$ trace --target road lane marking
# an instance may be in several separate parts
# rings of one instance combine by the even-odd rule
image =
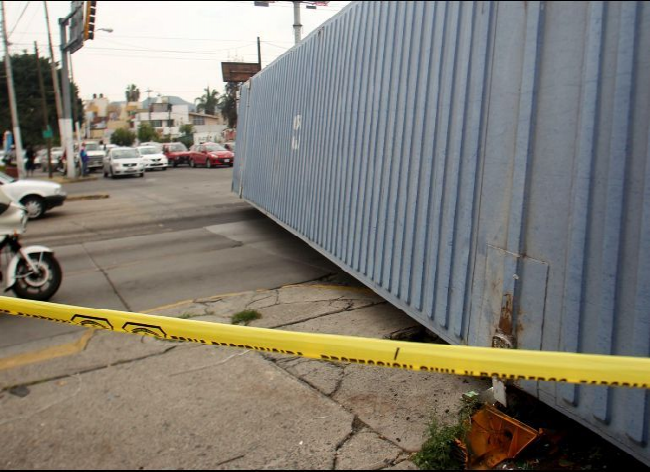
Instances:
[[[85,333],[76,341],[60,345],[52,346],[39,350],[25,353],[0,359],[0,371],[24,366],[30,364],[67,356],[75,354],[84,350],[87,344],[96,331],[88,328]]]

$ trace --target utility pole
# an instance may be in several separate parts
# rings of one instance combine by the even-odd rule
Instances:
[[[261,52],[260,37],[257,37],[257,44],[258,58],[258,62],[260,70],[261,70],[262,67]]]
[[[150,92],[152,92],[153,91],[148,88],[146,91],[147,95],[148,113],[148,117],[149,123],[151,126],[151,111]]]
[[[77,100],[75,98],[71,99],[72,105],[72,119],[74,127],[74,131],[76,131],[77,145],[80,150],[81,148],[81,137],[80,126],[79,121],[77,121],[78,114],[77,107]],[[72,56],[69,60],[70,68],[70,79],[71,83],[74,83],[74,79],[72,61]]]
[[[59,134],[62,146],[65,146],[64,135],[63,109],[61,95],[61,89],[59,83],[59,77],[54,56],[52,43],[48,9],[47,1],[43,1],[44,6],[47,30],[50,59],[50,65],[54,91],[57,116],[59,127]],[[52,178],[52,172],[50,168],[49,173],[49,177]]]
[[[63,129],[62,138],[64,141],[66,160],[67,158],[67,175],[69,179],[74,179],[76,175],[74,150],[70,95],[69,66],[68,51],[66,47],[67,42],[66,27],[69,17],[59,19],[60,31],[60,39],[62,74],[61,73],[63,97]]]
[[[293,23],[295,44],[297,45],[301,40],[302,25],[300,18],[300,7],[301,1],[293,1],[294,19],[294,25]]]
[[[47,160],[49,178],[52,178],[51,152],[52,142],[52,131],[49,125],[49,119],[47,110],[47,106],[45,88],[40,65],[40,61],[37,44],[38,43],[34,42],[35,52],[39,81],[39,85],[41,94],[43,114],[43,119],[44,125],[43,130],[47,140],[47,150],[48,162]]]
[[[16,101],[13,78],[13,74],[11,65],[9,48],[6,25],[6,21],[5,2],[1,0],[0,5],[2,12],[2,32],[5,49],[5,63],[7,78],[8,90],[14,137],[16,154],[16,162],[19,178],[25,177],[25,170],[23,160],[23,155],[22,142]]]

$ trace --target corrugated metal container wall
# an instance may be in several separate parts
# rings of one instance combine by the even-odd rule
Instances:
[[[440,2],[357,2],[349,6],[249,81],[242,90],[233,191],[297,234],[398,307],[451,343],[640,356],[650,356],[650,85],[650,5],[642,2]],[[594,430],[649,464],[650,396],[646,390],[525,382],[519,386]]]

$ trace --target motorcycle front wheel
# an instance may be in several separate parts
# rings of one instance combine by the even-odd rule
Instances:
[[[57,291],[62,281],[62,271],[59,263],[52,253],[39,253],[28,255],[38,270],[33,272],[30,267],[24,259],[20,260],[17,265],[16,272],[16,281],[11,290],[19,297],[32,300],[45,301],[49,300]]]

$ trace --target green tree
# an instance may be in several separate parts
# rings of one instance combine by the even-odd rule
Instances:
[[[194,144],[193,136],[194,130],[194,126],[191,124],[184,124],[179,129],[181,136],[177,139],[188,147],[188,148]]]
[[[23,144],[41,145],[45,143],[42,133],[43,129],[43,113],[35,54],[22,54],[12,55],[11,59],[19,120]],[[40,66],[43,77],[46,94],[46,105],[49,125],[54,134],[54,143],[60,142],[53,84],[49,59],[40,56]],[[13,129],[9,105],[7,82],[5,72],[4,58],[0,63],[0,68],[3,72],[0,76],[0,137],[4,131]],[[75,101],[73,108],[77,122],[83,122],[84,113],[77,86],[72,82],[71,87],[71,95]],[[62,75],[58,69],[60,80]]]
[[[111,136],[111,143],[120,146],[131,146],[135,140],[136,136],[134,132],[127,128],[120,128],[115,130]]]
[[[209,85],[205,90],[204,88],[205,93],[200,97],[196,98],[195,100],[197,111],[205,113],[205,114],[214,115],[217,109],[219,102],[219,93],[215,90],[210,90]]]
[[[237,124],[237,106],[236,95],[241,83],[235,82],[228,82],[225,87],[226,93],[221,98],[219,102],[219,109],[223,117],[227,121],[229,128],[236,128]]]
[[[150,124],[145,122],[146,123],[141,123],[138,129],[137,135],[139,142],[159,141],[159,137],[157,132]]]
[[[127,88],[125,92],[127,102],[138,102],[139,100],[140,95],[140,91],[138,87],[134,84],[130,84]]]

